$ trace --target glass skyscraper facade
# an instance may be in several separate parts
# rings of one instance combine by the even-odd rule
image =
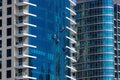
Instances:
[[[115,75],[114,74],[115,71],[113,70],[115,69],[114,62],[114,25],[114,1],[112,0],[77,0],[76,12],[77,14],[76,18],[77,26],[77,31],[78,49],[77,62],[75,65],[77,70],[78,70],[76,74],[77,80],[114,80]],[[118,78],[117,80],[119,80]]]
[[[67,71],[66,70],[66,64],[70,64],[69,60],[68,63],[65,63],[65,57],[66,55],[70,55],[70,52],[67,52],[67,54],[63,51],[63,47],[64,49],[65,45],[69,45],[69,40],[68,43],[65,39],[65,36],[70,36],[69,31],[65,30],[64,31],[66,25],[70,25],[70,21],[67,21],[65,17],[68,16],[68,17],[70,16],[70,12],[65,9],[65,7],[70,7],[70,2],[67,0],[29,0],[30,3],[33,3],[37,5],[37,7],[29,6],[29,12],[37,15],[37,17],[33,17],[29,16],[29,23],[34,24],[38,25],[37,26],[36,28],[32,27],[29,27],[29,33],[34,33],[32,34],[37,35],[37,38],[33,38],[29,37],[29,44],[38,46],[36,47],[38,48],[29,48],[29,54],[33,56],[37,56],[37,58],[35,59],[30,59],[30,65],[35,66],[38,68],[36,69],[30,69],[29,73],[30,73],[29,75],[37,78],[37,80],[66,80],[66,79],[65,75]],[[69,73],[70,75],[70,72]]]
[[[30,66],[34,66],[37,68],[35,69],[29,69],[29,76],[35,77],[38,80],[66,80],[68,79],[64,76],[68,74],[70,74],[70,70],[66,70],[66,65],[69,65],[70,63],[69,59],[67,62],[65,59],[66,55],[70,55],[70,52],[68,51],[65,53],[64,49],[66,45],[70,45],[69,42],[69,40],[66,40],[65,36],[70,36],[70,32],[67,30],[65,30],[66,25],[70,26],[70,20],[69,22],[66,18],[66,16],[70,17],[70,12],[64,8],[66,7],[70,7],[70,1],[68,0],[29,0],[29,3],[35,4],[37,6],[28,5],[29,13],[31,13],[37,15],[36,17],[30,16],[28,16],[28,23],[36,25],[36,27],[34,27],[28,26],[28,32],[29,34],[33,34],[37,36],[36,38],[30,37],[28,37],[28,44],[37,46],[34,48],[29,47],[28,49],[29,55],[36,56],[37,58],[35,59],[31,58],[27,59],[29,60],[29,64]]]
[[[118,0],[114,0],[114,51],[115,55],[114,53],[115,57],[115,80],[119,80],[120,78],[120,35],[119,37],[120,33],[120,27],[119,29],[120,25],[120,20],[119,22],[120,18],[120,1]]]
[[[29,80],[33,79],[40,80],[75,80],[75,73],[76,69],[72,66],[72,62],[74,62],[77,60],[76,59],[72,57],[76,57],[72,54],[74,53],[75,55],[76,51],[74,47],[76,42],[74,33],[77,33],[71,28],[76,26],[74,26],[76,23],[74,19],[73,19],[75,14],[76,14],[73,9],[74,6],[76,5],[74,1],[70,0],[18,0],[17,5],[17,9],[20,9],[20,11],[24,11],[23,13],[27,11],[26,15],[22,15],[20,14],[16,16],[17,21],[18,31],[26,33],[24,32],[26,32],[28,36],[17,36],[16,40],[17,44],[17,50],[23,54],[27,54],[29,57],[26,58],[22,57],[17,57],[16,59],[21,66],[23,66],[22,68],[19,66],[17,67],[16,72],[16,79],[25,80],[25,79]],[[28,66],[23,67],[24,63],[25,65],[27,64]],[[18,44],[20,43],[23,45],[22,47]]]
[[[74,17],[76,14],[74,10],[74,6],[76,6],[76,3],[72,0],[0,0],[0,80],[76,80],[75,76],[75,72],[77,71],[73,65],[76,60],[75,54],[77,52],[75,48],[76,44],[76,39],[75,41],[76,35],[76,29],[75,25],[76,23]]]

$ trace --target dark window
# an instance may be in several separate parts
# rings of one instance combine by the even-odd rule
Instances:
[[[8,5],[12,3],[12,0],[7,0],[7,3]]]
[[[0,49],[2,46],[2,40],[0,40]]]
[[[0,16],[2,16],[2,9],[0,9]]]
[[[18,28],[18,33],[21,34],[23,33],[23,28],[21,27]]]
[[[21,75],[23,71],[22,69],[18,69],[18,75]]]
[[[7,67],[11,67],[11,60],[7,60]]]
[[[7,15],[11,15],[12,11],[11,7],[7,8]]]
[[[18,18],[19,22],[19,23],[23,23],[23,17],[21,16]]]
[[[2,27],[2,20],[0,20],[0,27]]]
[[[2,61],[0,61],[0,70],[2,67]]]
[[[0,30],[0,37],[2,37],[2,30]]]
[[[11,25],[11,21],[12,23],[11,19],[12,20],[11,18],[7,18],[7,25]]]
[[[11,28],[8,28],[7,31],[7,36],[10,36],[11,34]]]
[[[11,78],[11,70],[8,70],[7,73],[7,78]]]
[[[11,49],[7,49],[7,57],[11,57]]]
[[[23,43],[23,38],[21,37],[18,38],[19,43]]]
[[[0,71],[0,79],[2,79],[2,73]]]
[[[7,39],[7,46],[11,46],[11,39]]]
[[[18,60],[18,61],[19,64],[17,65],[22,66],[23,64],[23,59],[21,58],[19,59]]]
[[[0,6],[2,6],[2,0],[0,0]]]
[[[2,58],[2,51],[0,51],[0,58]]]
[[[23,49],[22,48],[18,48],[18,54],[21,55],[22,55]]]

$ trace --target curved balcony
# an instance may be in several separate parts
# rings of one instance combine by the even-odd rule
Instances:
[[[76,6],[76,4],[73,0],[69,0],[71,5],[72,6]]]
[[[77,33],[73,27],[70,27],[66,26],[67,29],[71,31],[71,34],[77,34]]]
[[[76,58],[74,57],[67,56],[65,57],[71,60],[71,62],[77,62]]]
[[[14,57],[19,58],[32,58],[36,59],[38,57],[29,55],[24,54],[20,54],[22,55],[18,55]]]
[[[75,72],[78,71],[74,68],[76,67],[71,66],[65,66],[70,69],[71,69],[71,72]]]
[[[71,15],[76,15],[76,12],[74,10],[67,7],[65,8],[68,10],[69,10]]]
[[[15,67],[19,69],[26,68],[37,69],[36,67],[25,65],[18,65]]]
[[[28,13],[28,10],[17,10],[16,15],[17,16],[28,16],[26,15],[37,17],[35,14]]]
[[[28,21],[22,20],[17,20],[16,22],[16,26],[19,27],[23,26],[27,26],[38,27],[36,25],[28,23]]]
[[[66,77],[72,80],[76,80],[77,79],[73,76],[70,76],[66,75]]]
[[[75,48],[67,46],[65,47],[71,51],[71,53],[76,53],[77,51],[76,52]]]
[[[19,0],[16,2],[16,6],[27,6],[25,5],[37,6],[36,4],[30,3],[26,0]]]
[[[71,43],[76,43],[76,40],[73,38],[66,36],[66,38],[70,40]]]
[[[14,36],[19,37],[21,37],[28,36],[36,38],[37,36],[30,34],[29,34],[25,32],[20,32]]]
[[[71,25],[75,25],[76,23],[74,19],[72,18],[66,17],[67,20],[69,20]]]
[[[20,73],[16,75],[15,79],[19,80],[23,79],[21,80],[28,79],[36,80],[36,78],[35,77],[31,77],[29,76],[25,73]]]
[[[27,44],[25,43],[20,42],[16,42],[16,45],[14,45],[18,48],[23,47],[27,47],[38,48],[36,46]]]

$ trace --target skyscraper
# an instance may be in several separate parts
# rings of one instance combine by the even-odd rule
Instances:
[[[76,14],[73,9],[74,8],[72,7],[76,5],[72,0],[0,0],[0,79],[3,80],[75,80],[75,77],[74,79],[76,69],[72,66],[72,62],[75,62],[74,53],[75,55],[76,51],[74,47],[76,42],[74,38],[76,33],[74,29],[75,27],[76,22],[74,21],[74,17],[72,16]]]
[[[120,78],[120,35],[119,37],[120,31],[120,27],[119,29],[120,25],[120,19],[119,21],[120,17],[120,1],[118,0],[114,0],[114,48],[115,62],[114,60],[115,64],[114,62],[115,66],[115,72],[114,70],[115,74],[115,80],[119,80]]]
[[[118,49],[118,47],[116,51],[116,47],[114,46],[118,45],[119,42],[118,41],[114,41],[114,37],[116,37],[114,33],[114,28],[119,32],[118,28],[115,28],[114,26],[114,1],[112,0],[77,0],[77,5],[76,9],[77,17],[76,15],[77,29],[77,33],[78,33],[77,37],[78,41],[78,57],[77,55],[78,60],[76,64],[75,65],[77,70],[78,70],[76,74],[77,78],[77,80],[119,80],[119,78],[115,76],[118,76],[119,72],[118,67],[119,69],[119,62],[116,61],[116,59],[120,59],[118,57],[120,56],[116,55],[115,57],[115,53],[114,51],[119,54]],[[118,42],[114,44],[114,42]],[[118,13],[115,12],[117,15]],[[117,33],[116,30],[115,33]],[[115,0],[118,1],[120,0]],[[116,65],[117,63],[117,67]],[[118,19],[117,20],[118,22]]]

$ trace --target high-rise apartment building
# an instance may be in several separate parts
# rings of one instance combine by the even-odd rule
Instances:
[[[76,5],[74,1],[70,0],[0,0],[0,80],[77,80],[75,79],[75,75],[76,69],[73,67],[73,63],[76,62],[75,56],[76,52],[75,48],[74,48],[76,43],[75,38],[76,33],[75,28],[76,21],[73,19],[76,14],[72,8]]]
[[[77,5],[76,9],[77,17],[76,15],[77,29],[78,49],[77,63],[75,64],[77,71],[76,75],[77,79],[78,80],[119,80],[120,75],[119,70],[120,72],[119,53],[120,55],[119,46],[119,33],[120,31],[118,23],[119,21],[118,15],[120,15],[119,10],[120,10],[119,5],[120,1],[118,0],[114,1],[116,0],[77,0]],[[115,19],[114,16],[114,12],[115,14]],[[114,23],[115,20],[116,26]],[[115,8],[114,6],[115,4]]]

